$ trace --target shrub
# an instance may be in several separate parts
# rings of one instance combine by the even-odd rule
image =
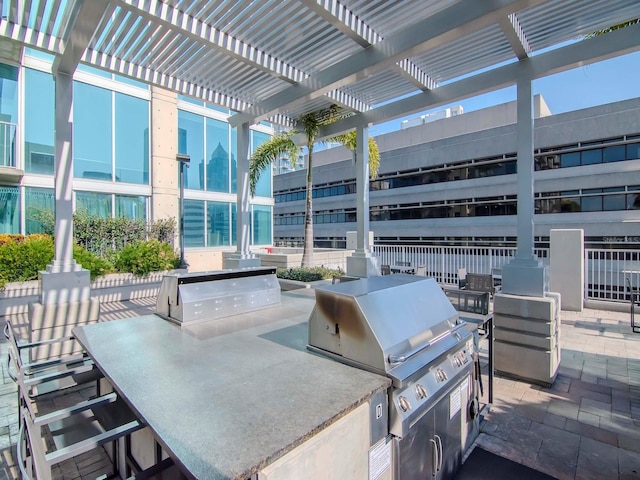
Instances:
[[[33,235],[18,239],[14,239],[8,240],[0,246],[0,276],[3,285],[8,282],[25,281],[37,279],[39,271],[45,269],[52,261],[54,257],[54,243],[50,236],[43,235]]]
[[[344,275],[344,272],[340,269],[331,269],[323,267],[316,267],[304,268],[300,268],[278,269],[275,275],[279,278],[306,282],[310,282],[325,279],[330,279],[334,276]]]
[[[90,276],[91,280],[95,280],[98,277],[111,272],[115,270],[114,266],[108,261],[97,256],[78,245],[74,245],[73,250],[73,254],[74,260],[84,268],[90,271]]]
[[[117,256],[115,263],[116,268],[121,272],[131,272],[136,275],[142,276],[155,271],[160,271],[172,269],[177,267],[179,263],[179,257],[173,249],[171,245],[155,240],[139,241],[125,246]]]

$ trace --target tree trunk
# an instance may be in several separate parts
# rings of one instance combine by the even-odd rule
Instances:
[[[314,245],[313,222],[312,195],[313,188],[312,179],[312,164],[313,144],[309,142],[308,147],[307,176],[306,195],[305,227],[304,232],[304,243],[301,267],[309,267],[313,266],[313,249]]]

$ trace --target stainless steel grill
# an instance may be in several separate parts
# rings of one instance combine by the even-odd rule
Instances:
[[[473,336],[434,279],[410,275],[400,274],[368,278],[316,289],[316,303],[309,320],[309,336],[308,349],[347,364],[388,376],[393,382],[388,395],[389,415],[388,431],[394,443],[394,479],[426,478],[427,474],[435,478],[447,478],[453,475],[461,463],[462,451],[468,445],[470,432],[477,431],[476,396],[473,374]]]
[[[275,267],[250,268],[191,273],[173,273],[164,276],[157,298],[156,313],[165,318],[179,324],[193,324],[240,314],[280,304],[280,289]]]

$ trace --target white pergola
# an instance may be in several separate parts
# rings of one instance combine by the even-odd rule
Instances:
[[[263,120],[291,127],[301,115],[336,104],[353,115],[321,129],[321,138],[357,128],[361,142],[356,157],[364,172],[358,175],[358,255],[366,261],[371,252],[368,243],[368,195],[366,186],[366,142],[368,126],[515,84],[518,88],[518,260],[533,263],[533,158],[531,80],[640,49],[640,24],[584,40],[589,33],[640,17],[639,0],[1,0],[0,38],[55,54],[53,71],[56,81],[56,214],[61,221],[57,223],[55,270],[67,271],[72,262],[70,225],[72,161],[69,113],[72,97],[72,75],[80,62],[235,110],[229,121],[238,130],[238,256],[249,256],[248,179],[248,126]]]

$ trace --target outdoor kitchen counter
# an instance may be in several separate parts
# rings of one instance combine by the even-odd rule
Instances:
[[[158,441],[185,473],[197,479],[246,479],[284,455],[371,398],[373,394],[387,389],[390,384],[388,379],[317,356],[306,351],[307,335],[306,313],[284,305],[261,311],[182,329],[158,316],[150,315],[78,327],[74,331],[77,338],[118,392],[148,425]],[[273,320],[278,317],[292,320]]]

